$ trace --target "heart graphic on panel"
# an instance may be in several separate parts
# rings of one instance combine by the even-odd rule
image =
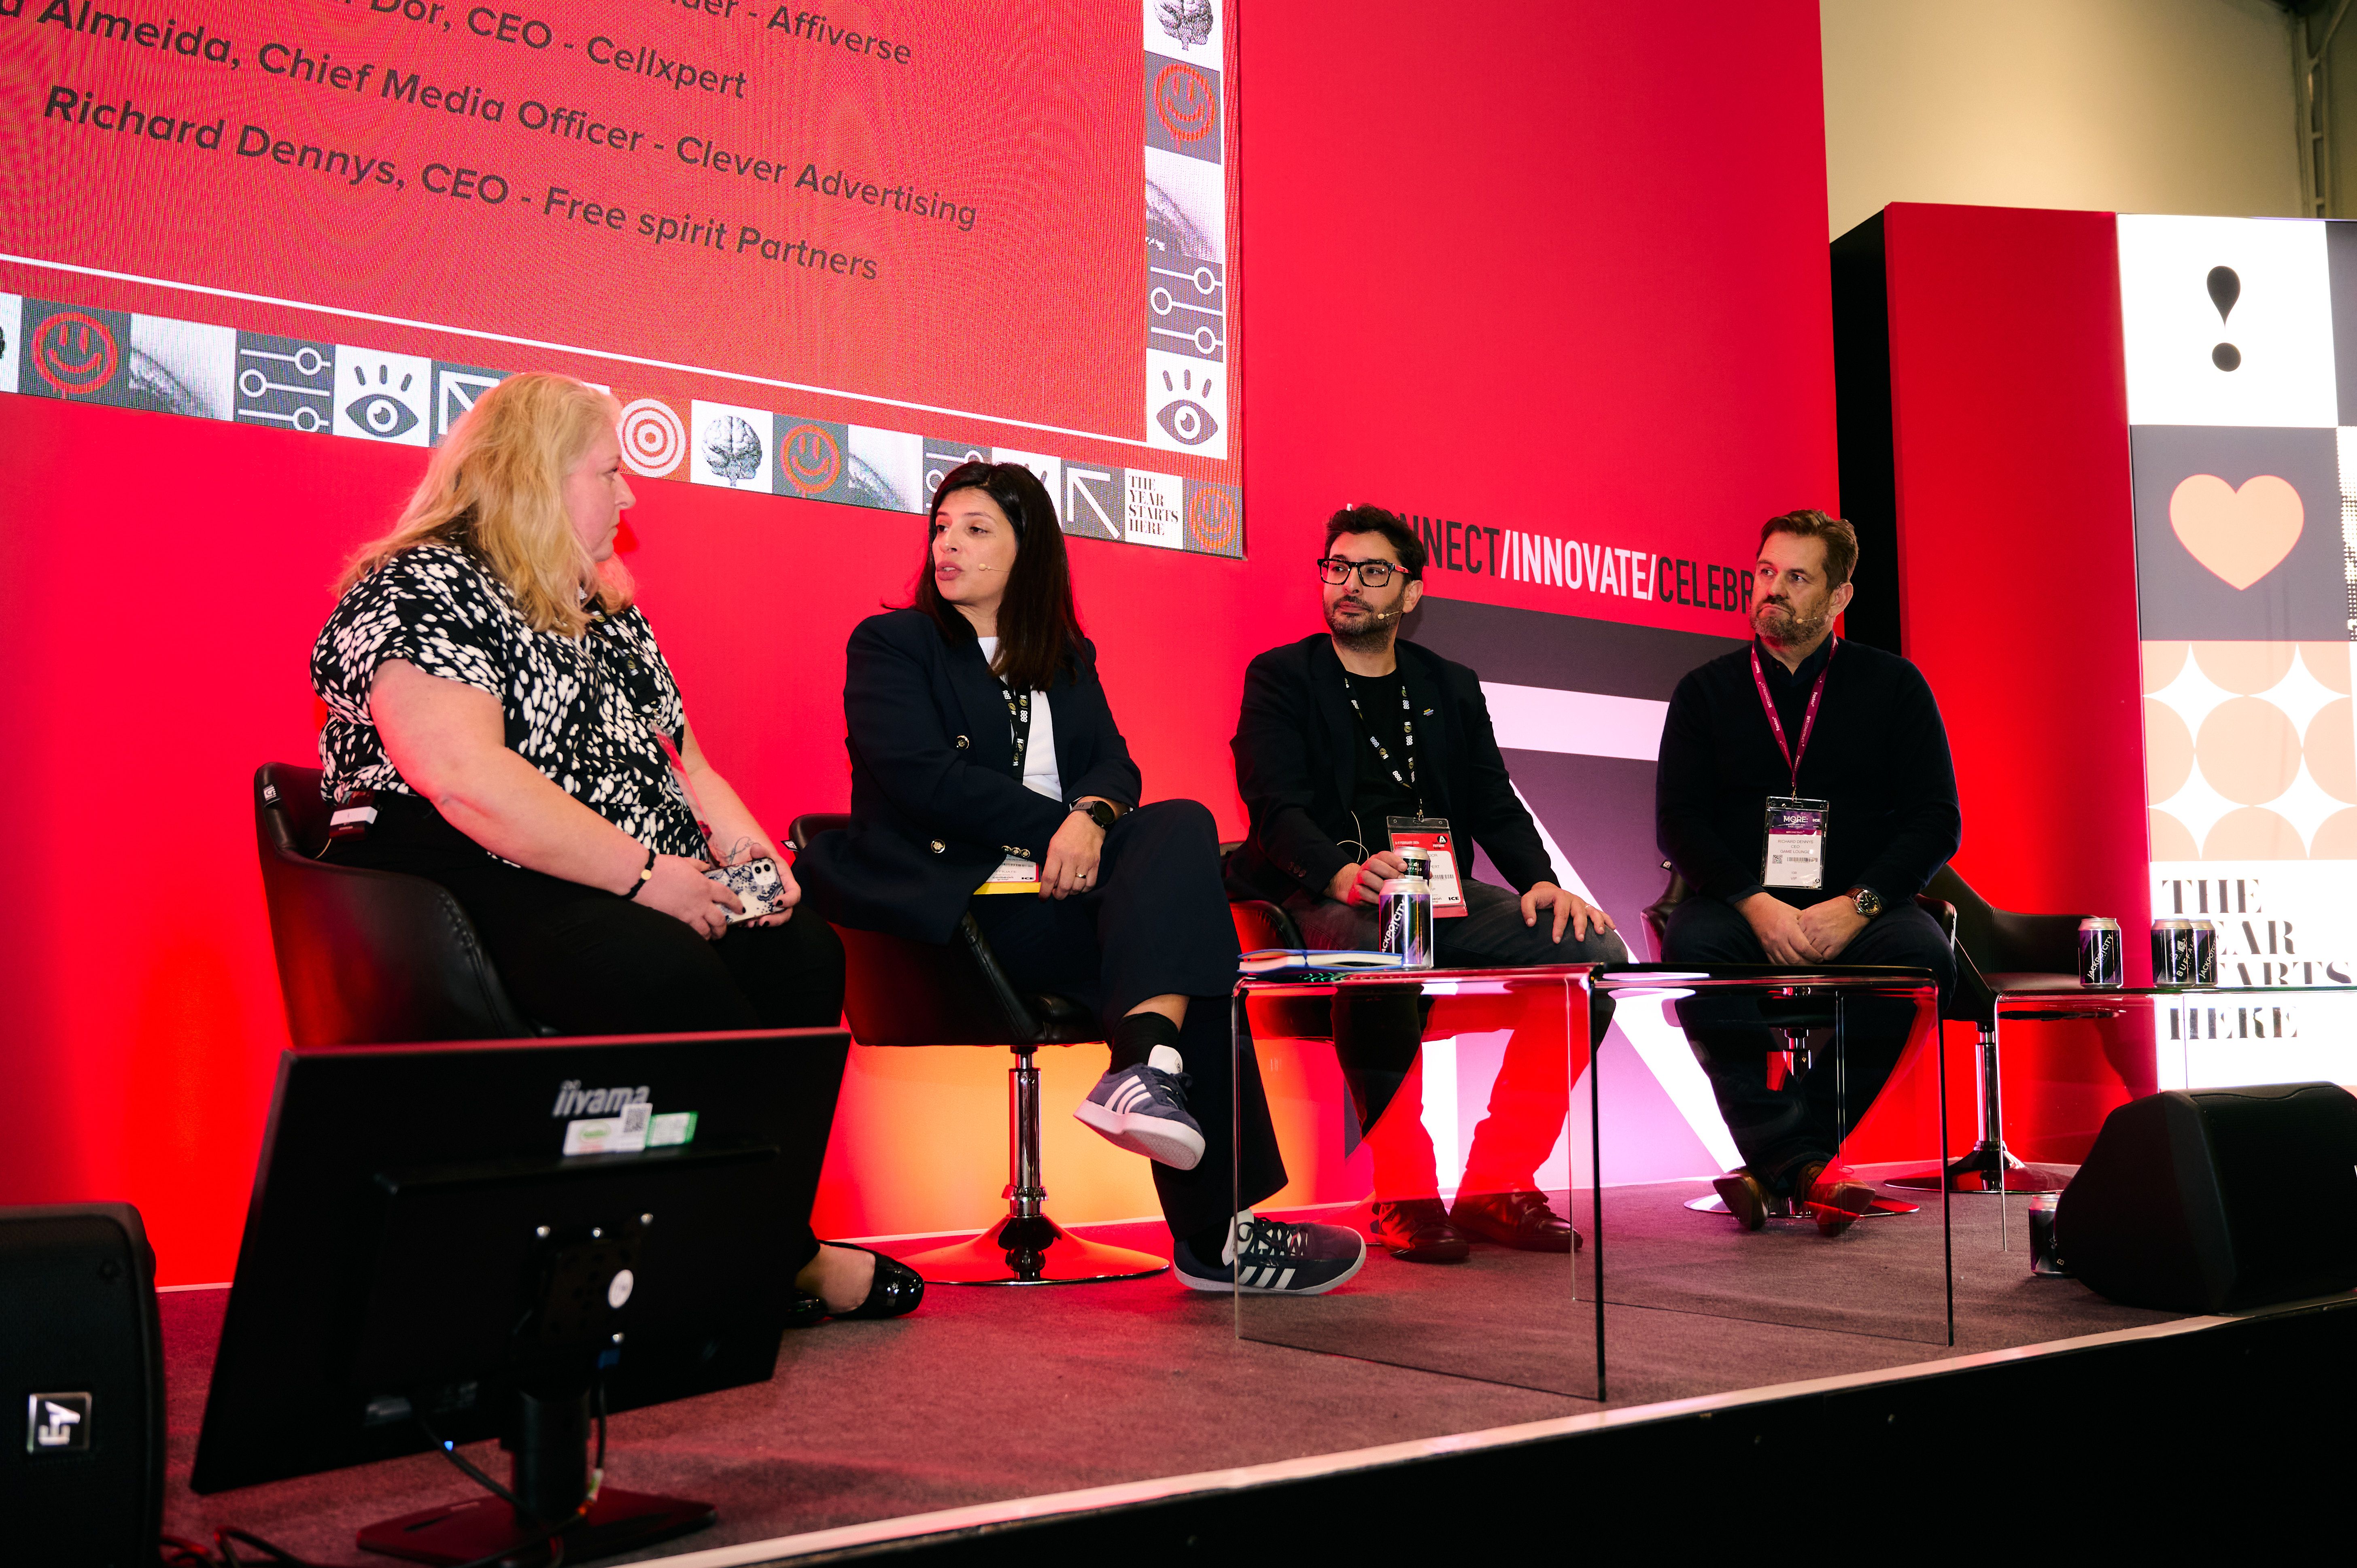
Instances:
[[[2281,564],[2299,540],[2304,523],[2304,507],[2297,489],[2275,475],[2257,475],[2236,489],[2216,475],[2195,474],[2182,480],[2171,494],[2169,515],[2175,535],[2198,563],[2237,590],[2247,589]]]

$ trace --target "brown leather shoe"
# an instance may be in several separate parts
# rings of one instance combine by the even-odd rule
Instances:
[[[1715,1191],[1725,1204],[1728,1212],[1748,1231],[1757,1231],[1764,1226],[1770,1201],[1766,1187],[1746,1168],[1739,1168],[1715,1179],[1712,1184]]]
[[[1557,1253],[1574,1252],[1583,1244],[1581,1236],[1567,1221],[1552,1212],[1544,1195],[1533,1189],[1459,1196],[1449,1211],[1448,1221],[1457,1230],[1517,1250]]]
[[[1447,1212],[1437,1197],[1375,1202],[1368,1228],[1370,1236],[1395,1257],[1408,1262],[1439,1263],[1463,1261],[1469,1253],[1469,1245],[1451,1225]]]
[[[1837,1235],[1847,1230],[1860,1217],[1871,1211],[1874,1197],[1871,1187],[1852,1178],[1844,1169],[1818,1160],[1802,1167],[1793,1187],[1795,1204],[1814,1219],[1822,1235]]]

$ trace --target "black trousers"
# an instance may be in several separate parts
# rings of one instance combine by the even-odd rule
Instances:
[[[1125,812],[1107,833],[1093,889],[1060,901],[1017,894],[976,897],[971,909],[1007,974],[1017,987],[1060,994],[1097,1012],[1108,1032],[1137,1004],[1155,995],[1178,994],[1189,998],[1178,1046],[1189,1081],[1185,1101],[1206,1139],[1206,1155],[1191,1172],[1154,1164],[1152,1176],[1172,1235],[1182,1240],[1225,1223],[1233,1213],[1276,1192],[1287,1179],[1250,1039],[1239,1041],[1240,1078],[1232,1066],[1230,1007],[1239,950],[1222,878],[1215,824],[1209,811],[1192,800],[1169,800]]]
[[[647,1034],[836,1026],[842,1015],[845,965],[841,942],[826,921],[801,913],[780,927],[736,926],[713,942],[667,914],[593,887],[516,867],[491,857],[424,801],[379,793],[379,818],[363,838],[331,840],[325,857],[332,863],[419,875],[448,888],[474,923],[510,995],[527,1016],[568,1035]],[[846,1047],[801,1046],[794,1082],[796,1144],[783,1152],[795,1189],[815,1193],[845,1061]],[[786,1239],[789,1261],[797,1271],[817,1250],[804,1213],[796,1234]]]
[[[1811,1070],[1796,1082],[1771,1091],[1766,1082],[1766,1058],[1784,1042],[1766,1026],[1755,998],[1731,993],[1674,1004],[1692,1048],[1710,1080],[1723,1118],[1749,1171],[1773,1192],[1784,1196],[1803,1165],[1836,1157],[1841,1137],[1861,1120],[1895,1067],[1914,1023],[1914,1009],[1902,999],[1863,996],[1844,1002],[1845,1104],[1837,1109],[1833,1073]],[[1841,964],[1900,966],[1927,970],[1936,977],[1943,1001],[1954,983],[1954,958],[1938,924],[1911,900],[1889,908],[1857,934],[1835,961]],[[1664,962],[1705,968],[1717,964],[1760,964],[1770,961],[1745,916],[1721,900],[1697,894],[1679,904],[1672,914],[1663,942]]]

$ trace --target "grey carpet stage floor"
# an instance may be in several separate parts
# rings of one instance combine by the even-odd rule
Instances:
[[[1706,1187],[1685,1182],[1606,1191],[1608,1402],[1394,1365],[1367,1357],[1437,1353],[1463,1369],[1577,1385],[1587,1377],[1578,1354],[1530,1332],[1536,1313],[1593,1320],[1593,1305],[1569,1307],[1566,1262],[1480,1246],[1463,1265],[1407,1265],[1376,1251],[1356,1280],[1322,1299],[1253,1302],[1253,1330],[1323,1340],[1359,1355],[1325,1355],[1235,1337],[1232,1299],[1184,1290],[1168,1275],[1114,1284],[1021,1289],[934,1286],[915,1316],[885,1323],[838,1323],[788,1335],[773,1381],[614,1417],[608,1469],[614,1486],[701,1498],[719,1505],[719,1525],[641,1554],[653,1557],[976,1504],[1311,1455],[1902,1365],[2165,1322],[2176,1315],[2116,1306],[2072,1282],[2029,1274],[2024,1199],[2009,1199],[2010,1249],[2001,1251],[1996,1199],[1954,1198],[1956,1346],[1945,1346],[1937,1198],[1915,1217],[1863,1222],[1838,1239],[1778,1227],[1755,1235],[1678,1207]],[[350,1562],[360,1525],[468,1496],[470,1485],[442,1459],[425,1455],[204,1498],[186,1487],[227,1292],[200,1288],[162,1297],[170,1429],[166,1529],[192,1537],[234,1523],[307,1556]],[[1168,1250],[1157,1226],[1092,1229],[1098,1240]],[[468,1454],[504,1477],[505,1459],[487,1443]]]

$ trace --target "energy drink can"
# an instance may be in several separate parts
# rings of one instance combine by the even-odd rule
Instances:
[[[1403,852],[1404,875],[1384,880],[1379,887],[1378,917],[1381,951],[1403,955],[1403,968],[1428,969],[1434,966],[1432,899],[1426,857],[1419,851]]]
[[[2151,934],[2154,985],[2164,987],[2192,985],[2195,982],[2196,967],[2192,921],[2183,918],[2165,918],[2153,920]]]
[[[2083,984],[2106,987],[2119,987],[2123,983],[2123,955],[2119,923],[2110,917],[2083,917],[2078,928],[2079,978]]]
[[[2214,987],[2218,984],[2218,950],[2216,927],[2212,921],[2194,919],[2191,923],[2191,938],[2194,964],[2193,986]]]

